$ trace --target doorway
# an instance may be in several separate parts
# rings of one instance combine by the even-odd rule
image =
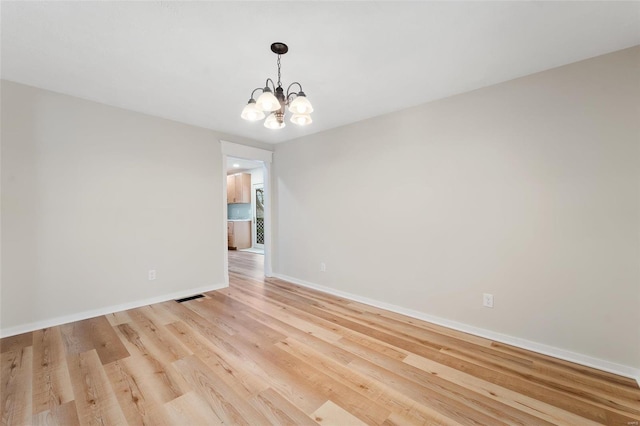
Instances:
[[[227,193],[228,249],[239,252],[249,252],[264,255],[265,226],[264,221],[264,162],[227,156]],[[237,256],[230,257],[229,262],[242,258]]]
[[[236,268],[230,262],[237,262],[243,258],[243,254],[254,256],[263,256],[261,264],[265,265],[264,270],[261,274],[268,277],[272,276],[271,262],[270,201],[270,169],[273,152],[229,142],[221,141],[222,161],[224,177],[223,181],[224,255],[224,268],[226,284],[229,284],[229,271]],[[229,250],[231,228],[246,229],[250,224],[250,245],[239,250]],[[250,204],[242,191],[237,189],[239,185],[246,185],[248,174],[250,178],[249,182]],[[232,197],[229,197],[229,192],[233,192]]]

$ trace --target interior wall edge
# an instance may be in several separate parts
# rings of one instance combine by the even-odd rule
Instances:
[[[212,285],[207,285],[154,297],[121,304],[108,306],[96,309],[71,314],[5,328],[0,328],[0,338],[8,337],[73,322],[110,314],[177,299],[188,297],[200,293],[223,289],[228,287],[228,283],[219,283]]]
[[[640,369],[597,358],[556,347],[504,334],[435,316],[419,311],[388,303],[314,283],[274,272],[273,277],[305,287],[357,302],[383,309],[393,312],[452,329],[517,347],[600,370],[626,377],[636,380],[640,388]]]

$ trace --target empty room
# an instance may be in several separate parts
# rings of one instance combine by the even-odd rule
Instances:
[[[580,1],[282,1],[0,1],[0,191],[0,424],[5,425],[619,425],[640,426],[640,2]]]

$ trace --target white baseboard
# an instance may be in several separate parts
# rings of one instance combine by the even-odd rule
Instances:
[[[640,369],[620,364],[551,346],[527,340],[458,322],[434,316],[421,312],[346,292],[302,280],[282,274],[274,273],[273,277],[326,293],[390,311],[453,329],[517,347],[597,369],[630,378],[635,379],[640,387]]]
[[[205,292],[216,290],[228,287],[228,284],[215,284],[176,292],[150,298],[122,304],[109,306],[39,321],[29,323],[7,328],[0,329],[0,336],[2,338],[55,326],[72,322],[136,308],[149,305],[182,298]]]

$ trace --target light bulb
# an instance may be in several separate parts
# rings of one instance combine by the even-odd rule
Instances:
[[[280,122],[277,117],[275,113],[271,113],[267,118],[264,123],[265,128],[274,129],[272,130],[280,129],[285,127],[285,125],[284,121]]]
[[[294,114],[308,114],[313,112],[313,108],[311,104],[302,91],[298,93],[296,98],[291,102],[289,106],[289,110]]]
[[[307,114],[293,114],[290,120],[293,123],[300,126],[304,126],[312,123],[311,115]]]
[[[268,112],[277,110],[281,108],[280,102],[279,101],[268,87],[263,90],[265,91],[258,97],[256,103],[257,107],[263,111]]]
[[[247,105],[244,108],[241,114],[242,118],[249,121],[255,121],[263,119],[265,116],[264,112],[257,107],[255,100],[251,99]]]

